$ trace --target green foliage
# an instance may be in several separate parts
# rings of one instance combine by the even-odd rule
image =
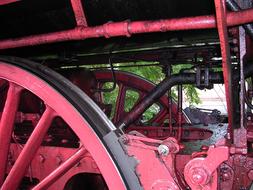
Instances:
[[[129,112],[134,106],[135,104],[138,100],[140,96],[138,92],[134,91],[135,90],[128,89],[126,92],[126,96],[124,104],[124,110],[125,112]]]
[[[110,116],[107,116],[111,119],[113,118],[115,111],[116,106],[116,102],[118,95],[119,89],[118,84],[115,89],[113,91],[109,92],[104,92],[103,95],[104,103],[107,104],[112,105],[112,111]],[[113,85],[113,83],[111,82],[107,82],[103,85],[103,89],[112,89]]]
[[[201,102],[200,97],[199,99],[198,93],[196,89],[193,85],[183,85],[183,89],[186,97],[186,99],[189,103],[190,105],[195,104],[200,104]]]
[[[147,66],[149,67],[137,66],[139,67],[134,67],[119,69],[121,70],[128,71],[147,79],[151,81],[156,84],[160,83],[165,77],[164,73],[162,72],[162,68],[159,66]],[[184,85],[183,87],[184,93],[188,102],[191,104],[197,104],[201,103],[201,101],[198,95],[198,93],[196,89],[193,85]],[[172,73],[175,74],[179,73],[182,69],[186,69],[188,70],[193,67],[192,66],[191,64],[181,64],[177,65],[173,65],[172,69]],[[177,88],[172,88],[172,97],[175,99],[177,99]],[[143,64],[148,64],[145,62],[138,62],[138,65]]]
[[[157,84],[163,80],[165,76],[162,71],[162,68],[156,65],[152,66],[146,66],[128,67],[120,68],[119,70],[130,72],[142,77],[151,81],[156,84]],[[139,62],[135,64],[142,65],[148,64],[146,63],[148,62]]]
[[[160,112],[160,106],[157,104],[155,103],[151,106],[143,113],[142,118],[142,122],[144,123],[148,123],[148,121],[150,121],[153,117],[154,119],[154,116]]]
[[[189,70],[190,68],[191,70],[192,66],[191,64],[180,64],[176,65],[173,65],[172,68],[172,73],[175,74],[176,74],[185,69]]]

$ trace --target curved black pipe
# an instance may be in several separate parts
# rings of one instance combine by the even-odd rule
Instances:
[[[170,77],[166,78],[160,83],[150,91],[150,93],[141,100],[120,122],[116,124],[117,127],[122,128],[126,127],[128,126],[139,118],[144,112],[147,109],[170,89],[174,86],[176,85],[185,84],[197,84],[197,80],[196,75],[195,73],[180,73],[178,74],[173,75]],[[214,84],[219,84],[224,82],[223,79],[223,73],[221,72],[211,72],[208,77],[208,79],[209,83]],[[244,72],[245,78],[246,78],[250,77],[253,73],[253,65],[252,63],[248,63],[245,67],[245,71]],[[240,77],[238,72],[237,72],[233,74],[233,79],[237,84],[239,81]],[[201,84],[205,82],[205,76],[203,75],[200,80]]]
[[[117,124],[117,127],[123,128],[128,126],[133,122],[140,117],[143,112],[148,108],[157,100],[166,93],[169,89],[175,85],[184,84],[196,84],[196,74],[194,73],[180,73],[182,74],[177,74],[173,75],[170,77],[165,79],[150,91],[150,93],[141,100],[127,115],[122,121]],[[222,72],[218,72],[214,73],[210,73],[208,78],[210,83],[214,84],[215,83],[222,83],[223,81],[223,77]],[[202,83],[206,82],[204,76],[200,78],[201,82]]]

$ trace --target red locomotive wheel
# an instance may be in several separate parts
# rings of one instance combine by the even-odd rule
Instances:
[[[128,113],[124,110],[124,106],[126,97],[127,90],[132,90],[139,94],[139,97],[136,103],[139,101],[151,91],[155,86],[155,84],[150,81],[132,73],[121,71],[115,71],[116,82],[118,86],[118,94],[116,102],[115,111],[112,121],[116,123],[126,115]],[[165,94],[156,102],[160,107],[160,109],[158,113],[149,121],[147,122],[152,123],[154,123],[159,126],[160,124],[160,127],[163,123],[168,117],[167,112],[168,114],[168,98]],[[113,77],[112,72],[108,71],[96,71],[95,76],[98,82],[100,87],[105,83],[107,82],[111,82],[113,81]],[[172,117],[175,122],[177,122],[178,117],[177,116],[177,105],[173,100],[172,107]],[[182,121],[183,123],[187,122],[187,119],[185,115],[184,116]]]
[[[13,190],[18,188],[22,180],[25,175],[29,165],[33,160],[51,124],[52,120],[56,117],[61,117],[69,126],[79,139],[80,143],[80,148],[63,163],[37,184],[33,189],[46,189],[80,161],[87,152],[90,154],[98,167],[109,189],[113,189],[117,190],[124,189],[139,189],[140,187],[136,176],[133,167],[129,164],[128,159],[119,143],[116,135],[114,132],[115,128],[103,113],[89,97],[63,77],[50,69],[36,63],[17,58],[0,58],[0,87],[6,85],[8,89],[1,113],[0,128],[0,184],[1,190]],[[23,90],[28,90],[42,100],[44,105],[44,109],[35,128],[26,142],[21,152],[11,168],[7,173],[8,157],[10,147],[12,143],[12,136],[14,125],[15,116],[21,100],[20,95]]]

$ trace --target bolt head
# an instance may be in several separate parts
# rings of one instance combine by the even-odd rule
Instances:
[[[195,183],[199,184],[203,183],[204,177],[201,175],[197,173],[194,173],[192,177],[192,179]]]
[[[223,173],[222,176],[222,180],[225,181],[229,180],[231,176],[230,177],[229,173],[225,172],[227,173]]]
[[[40,163],[44,163],[45,161],[45,157],[44,156],[40,154],[39,157],[39,159]]]
[[[205,170],[206,169],[199,167],[195,167],[197,168],[192,168],[190,171],[190,178],[192,182],[192,183],[200,185],[204,185],[208,183],[209,179],[209,175],[208,174]]]
[[[250,170],[248,173],[248,175],[249,179],[253,180],[253,170]]]
[[[161,144],[161,146],[160,144],[158,148],[158,152],[160,155],[167,156],[168,155],[170,151],[169,152],[169,147],[165,145]]]

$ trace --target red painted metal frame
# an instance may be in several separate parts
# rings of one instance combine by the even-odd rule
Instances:
[[[212,14],[207,16],[203,16],[193,17],[174,19],[169,19],[154,21],[137,21],[133,22],[127,21],[112,23],[107,23],[103,25],[94,27],[77,27],[73,29],[69,30],[51,33],[19,38],[13,39],[9,39],[0,41],[0,49],[5,49],[36,45],[49,43],[66,41],[75,40],[83,40],[89,38],[93,38],[104,37],[108,38],[116,36],[130,36],[133,34],[143,33],[160,32],[172,31],[179,30],[185,30],[206,29],[215,28],[217,23],[216,22],[216,18]],[[226,19],[228,26],[233,26],[253,22],[253,9],[249,9],[238,12],[228,13]]]
[[[226,17],[226,12],[225,1],[223,0],[215,0],[215,4],[217,20],[217,25],[220,41],[221,52],[222,58],[222,63],[224,82],[225,86],[225,90],[227,106],[228,115],[229,129],[228,128],[229,135],[232,135],[232,130],[234,126],[233,120],[234,116],[233,112],[234,108],[233,104],[232,87],[232,78],[231,74],[232,74],[231,66],[230,49],[228,41],[228,35]],[[230,136],[231,140],[234,137]]]
[[[87,25],[87,21],[84,13],[82,4],[81,0],[71,0],[71,4],[74,12],[77,25],[77,26],[81,26],[86,27]]]
[[[210,147],[207,153],[207,157],[205,158],[202,157],[194,158],[187,163],[184,169],[184,173],[185,179],[188,184],[191,188],[192,189],[204,189],[215,190],[218,188],[217,169],[221,163],[228,160],[229,158],[229,148],[225,146],[219,146],[221,147],[213,148],[215,147]]]
[[[167,127],[149,126],[131,126],[124,131],[127,133],[134,133],[135,131],[140,133],[144,135],[149,138],[158,139],[163,140],[170,136],[170,137],[175,136],[175,137],[178,136],[178,127],[174,127],[171,129]],[[210,138],[212,135],[212,131],[210,131],[206,129],[202,129],[191,127],[187,129],[183,128],[181,129],[182,131],[180,142],[184,142],[185,141],[187,142],[199,140],[204,140]]]
[[[126,142],[128,154],[133,156],[137,158],[139,162],[136,167],[136,171],[140,174],[139,178],[142,185],[144,189],[150,189],[159,190],[163,189],[178,190],[182,189],[179,184],[176,176],[175,167],[175,154],[179,152],[180,147],[176,139],[172,138],[169,138],[163,141],[143,137],[127,135],[127,142]],[[159,146],[161,145],[168,148],[168,152],[159,151]]]
[[[12,3],[22,1],[20,0],[1,0],[0,2],[0,6],[3,5],[9,4]]]

